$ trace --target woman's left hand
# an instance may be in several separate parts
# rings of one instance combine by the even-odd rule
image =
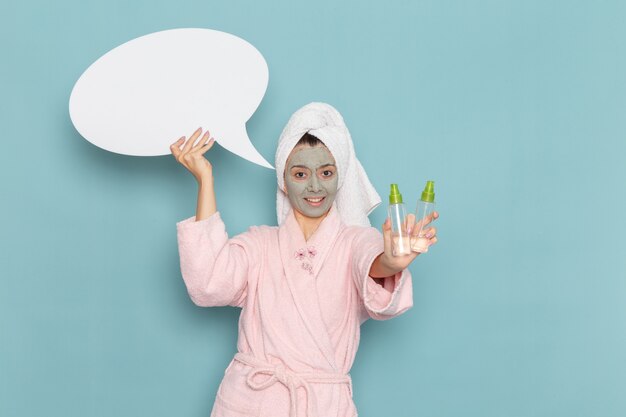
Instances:
[[[386,277],[391,276],[407,268],[414,259],[421,253],[427,252],[429,247],[437,243],[437,230],[434,226],[426,227],[430,223],[438,218],[439,214],[435,211],[429,216],[424,219],[424,225],[421,224],[422,221],[415,223],[415,218],[413,214],[409,214],[406,221],[411,234],[411,240],[418,238],[417,234],[422,230],[422,234],[420,246],[424,248],[421,252],[410,251],[412,252],[406,255],[394,256],[392,249],[392,236],[391,225],[388,217],[382,227],[384,243],[384,251],[374,262],[370,270],[370,276],[375,277]]]

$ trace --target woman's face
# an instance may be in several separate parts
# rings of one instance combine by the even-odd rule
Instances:
[[[326,214],[331,207],[337,193],[338,177],[334,158],[324,144],[313,147],[306,145],[299,145],[293,149],[288,158],[285,169],[285,186],[287,195],[293,209],[308,217],[317,218]]]

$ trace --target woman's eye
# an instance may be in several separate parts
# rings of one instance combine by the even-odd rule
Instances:
[[[305,177],[305,173],[303,172],[297,172],[293,175],[297,178],[303,178]]]
[[[322,172],[322,175],[326,177],[329,177],[333,175],[333,171],[330,170],[326,170]]]

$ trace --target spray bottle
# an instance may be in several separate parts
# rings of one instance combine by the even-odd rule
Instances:
[[[389,201],[388,216],[391,222],[392,244],[392,252],[393,256],[401,256],[410,254],[411,251],[409,234],[407,230],[406,215],[406,210],[400,193],[397,184],[391,184],[391,189],[389,197]]]
[[[420,230],[414,230],[411,234],[411,248],[413,251],[423,253],[428,251],[428,246],[429,239],[425,237],[428,232],[429,224],[433,220],[432,217],[435,207],[434,197],[435,199],[434,186],[434,181],[427,181],[426,185],[417,204],[415,220],[416,220],[415,227]]]

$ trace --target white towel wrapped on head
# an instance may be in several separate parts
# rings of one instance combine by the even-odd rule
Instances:
[[[349,132],[339,112],[333,107],[325,103],[313,102],[302,107],[291,116],[280,137],[276,153],[275,163],[278,184],[277,197],[277,216],[279,226],[283,222],[290,209],[290,203],[284,191],[284,172],[287,159],[292,150],[303,135],[307,132],[321,140],[329,150],[335,159],[338,176],[338,190],[335,201],[336,206],[343,222],[348,225],[370,226],[368,215],[381,203],[381,199],[368,178],[362,166],[356,157],[352,140]]]

